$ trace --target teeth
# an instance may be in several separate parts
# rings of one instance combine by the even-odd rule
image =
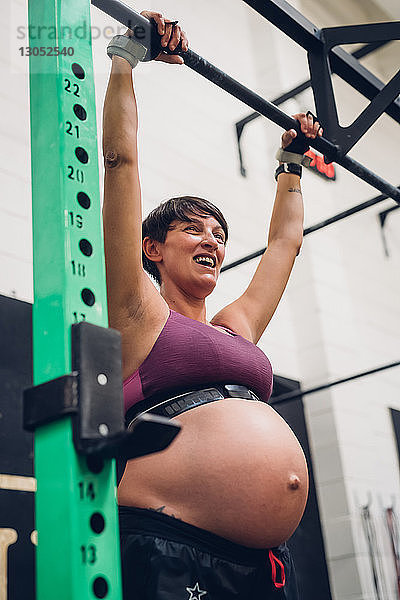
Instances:
[[[201,256],[199,256],[194,258],[195,262],[196,262],[203,265],[208,266],[214,267],[215,263],[214,259],[213,259],[209,257]]]

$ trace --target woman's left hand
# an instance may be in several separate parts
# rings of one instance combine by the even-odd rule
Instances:
[[[162,14],[158,12],[148,11],[142,11],[141,15],[156,22],[158,33],[162,36],[161,41],[162,48],[167,48],[172,51],[176,49],[180,42],[183,52],[187,52],[189,45],[188,40],[186,35],[179,25],[169,19],[164,18]],[[161,52],[155,60],[173,64],[183,64],[184,62],[183,57],[176,55],[171,55]]]
[[[306,113],[298,113],[291,116],[295,119],[300,123],[301,131],[305,136],[307,138],[314,139],[318,136],[322,136],[323,130],[319,122],[314,120],[311,114],[307,115]],[[297,134],[296,130],[291,129],[283,133],[281,140],[281,147],[284,149],[296,138]]]

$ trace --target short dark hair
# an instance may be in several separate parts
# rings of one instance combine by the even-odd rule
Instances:
[[[146,237],[159,242],[164,243],[169,229],[172,222],[176,220],[185,222],[190,220],[190,215],[205,216],[212,216],[219,222],[225,234],[225,243],[228,238],[228,225],[222,213],[217,207],[207,200],[198,197],[190,196],[174,197],[163,202],[153,210],[149,214],[143,222],[142,229],[142,240]],[[156,280],[158,284],[161,284],[161,278],[159,270],[156,263],[147,258],[143,251],[142,253],[144,269]]]

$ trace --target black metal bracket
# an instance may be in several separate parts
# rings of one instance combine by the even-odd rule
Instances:
[[[364,42],[381,42],[400,39],[400,22],[386,22],[349,26],[326,28],[320,30],[320,38],[323,43],[322,49],[309,49],[308,57],[312,86],[317,114],[324,127],[324,134],[332,143],[340,147],[340,151],[344,155],[353,147],[377,119],[400,94],[400,69],[392,78],[375,96],[369,104],[349,126],[343,127],[339,124],[337,108],[332,83],[332,74],[330,62],[330,53],[334,47],[344,44]]]
[[[243,0],[250,6],[298,44],[309,52],[322,52],[325,41],[320,29],[285,0]],[[332,70],[341,78],[363,95],[371,100],[385,86],[379,79],[359,63],[356,59],[341,48],[332,47],[330,59]],[[387,114],[400,123],[400,100],[396,99],[386,109]],[[392,22],[396,37],[400,22]]]
[[[262,115],[254,111],[239,121],[235,123],[237,140],[240,170],[242,176],[246,178],[247,174],[244,163],[243,152],[241,144],[241,138],[245,125],[262,116]],[[278,106],[300,94],[312,86],[312,81],[309,79],[307,80],[288,91],[269,101],[276,106]],[[360,59],[389,43],[392,40],[386,40],[367,44],[366,44],[350,54],[356,59]],[[332,74],[336,73],[332,68]]]
[[[120,334],[116,331],[84,322],[72,326],[72,364],[73,372],[24,391],[24,428],[30,431],[64,417],[71,416],[73,427],[73,440],[77,453],[85,455],[95,455],[107,458],[115,457],[127,460],[165,449],[173,440],[180,431],[180,425],[166,418],[147,414],[138,418],[132,430],[127,431],[125,427],[123,408],[121,349]]]
[[[400,205],[396,205],[394,206],[389,208],[383,211],[382,211],[378,214],[378,218],[380,223],[382,239],[385,255],[387,257],[389,257],[389,252],[386,238],[384,229],[386,221],[388,214],[400,208]]]

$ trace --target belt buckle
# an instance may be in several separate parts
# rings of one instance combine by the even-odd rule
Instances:
[[[234,397],[246,399],[259,400],[256,394],[255,394],[248,388],[246,386],[234,384],[225,384],[224,387],[227,392],[229,397]]]

